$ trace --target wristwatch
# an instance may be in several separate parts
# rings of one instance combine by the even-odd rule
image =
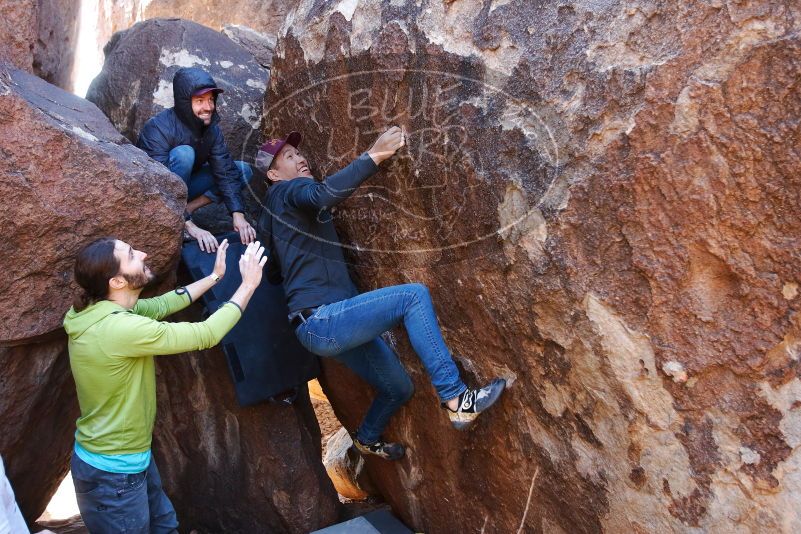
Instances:
[[[209,275],[212,279],[214,283],[218,282],[221,278],[220,276],[213,272]]]

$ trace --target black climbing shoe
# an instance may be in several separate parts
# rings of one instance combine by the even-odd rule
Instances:
[[[390,443],[379,440],[372,444],[364,444],[354,437],[353,442],[355,447],[360,453],[365,454],[375,455],[388,460],[398,460],[404,456],[405,452],[405,448],[400,443]]]
[[[501,378],[496,378],[487,385],[479,389],[466,389],[458,398],[458,407],[456,411],[450,410],[444,402],[442,406],[446,408],[450,420],[454,427],[459,430],[465,430],[478,416],[478,415],[486,410],[496,402],[506,387],[506,380]]]

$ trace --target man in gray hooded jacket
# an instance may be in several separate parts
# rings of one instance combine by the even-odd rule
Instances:
[[[232,215],[234,229],[239,232],[241,241],[246,244],[255,240],[255,230],[246,220],[240,191],[251,179],[252,171],[249,165],[241,161],[234,161],[224,140],[216,107],[217,95],[223,92],[207,72],[199,68],[180,68],[173,77],[174,107],[164,110],[147,121],[140,132],[137,146],[182,178],[188,189],[188,202],[185,214],[185,228],[188,234],[198,240],[201,249],[208,252],[214,252],[219,244],[211,233],[198,227],[191,219],[191,212],[209,203],[223,201]]]

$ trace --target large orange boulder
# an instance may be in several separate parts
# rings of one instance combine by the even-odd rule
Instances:
[[[78,409],[61,323],[76,291],[71,283],[74,258],[80,248],[98,236],[115,235],[151,253],[155,272],[170,272],[177,261],[185,188],[181,181],[124,139],[94,105],[25,72],[0,63],[0,221],[6,235],[0,243],[0,264],[5,275],[0,283],[0,308],[5,316],[0,326],[0,359],[0,448],[22,512],[30,522],[40,515],[68,469]]]
[[[166,272],[177,263],[186,190],[181,180],[127,141],[94,105],[24,72],[0,65],[0,106],[2,110],[0,136],[3,156],[0,160],[0,203],[0,227],[4,228],[6,237],[0,244],[0,259],[5,275],[0,282],[0,307],[6,314],[0,326],[0,345],[23,342],[60,329],[63,316],[72,303],[73,295],[70,285],[75,254],[93,238],[111,234],[149,252],[155,272]]]
[[[412,280],[430,286],[443,329],[469,383],[480,383],[495,375],[507,376],[511,387],[501,402],[468,433],[454,432],[438,404],[425,372],[400,331],[397,346],[416,384],[417,396],[393,419],[386,436],[409,444],[409,457],[397,463],[367,460],[370,476],[404,521],[418,531],[544,532],[801,531],[801,414],[799,284],[801,94],[797,74],[801,65],[801,18],[795,6],[765,1],[738,3],[561,2],[557,3],[423,0],[414,4],[379,0],[324,4],[303,0],[279,36],[265,108],[265,135],[278,136],[297,128],[306,135],[303,147],[319,177],[342,167],[391,123],[406,127],[409,145],[334,213],[358,283],[364,290]],[[370,399],[367,387],[341,366],[328,362],[322,383],[340,420],[353,431]]]

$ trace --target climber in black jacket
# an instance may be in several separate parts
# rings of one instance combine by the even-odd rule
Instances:
[[[396,355],[380,335],[403,322],[413,348],[424,365],[453,426],[458,429],[467,429],[477,417],[496,402],[506,387],[505,379],[497,378],[480,388],[469,388],[464,382],[441,333],[428,289],[422,284],[405,284],[359,293],[350,277],[333,221],[332,208],[349,198],[361,184],[378,171],[378,165],[394,155],[405,143],[405,135],[399,127],[392,127],[379,137],[370,149],[340,171],[320,181],[313,179],[307,160],[298,150],[301,140],[301,133],[293,132],[283,139],[269,139],[258,152],[254,164],[266,175],[270,185],[257,226],[261,238],[270,252],[268,275],[271,282],[283,283],[290,313],[288,319],[300,343],[312,353],[340,361],[374,387],[376,395],[354,438],[357,451],[396,461],[405,455],[405,445],[383,440],[382,434],[390,419],[412,396],[414,389],[411,379]]]
[[[140,132],[137,146],[182,178],[187,186],[188,192],[185,216],[185,229],[190,236],[198,240],[201,249],[208,252],[216,251],[218,243],[211,233],[198,227],[191,219],[191,212],[209,203],[223,201],[232,215],[234,229],[239,232],[242,243],[251,243],[255,238],[255,230],[246,220],[240,191],[252,178],[252,170],[248,164],[241,161],[234,161],[226,145],[219,124],[219,116],[216,110],[217,95],[223,92],[208,73],[201,68],[180,68],[173,77],[174,107],[164,110],[147,121]]]

